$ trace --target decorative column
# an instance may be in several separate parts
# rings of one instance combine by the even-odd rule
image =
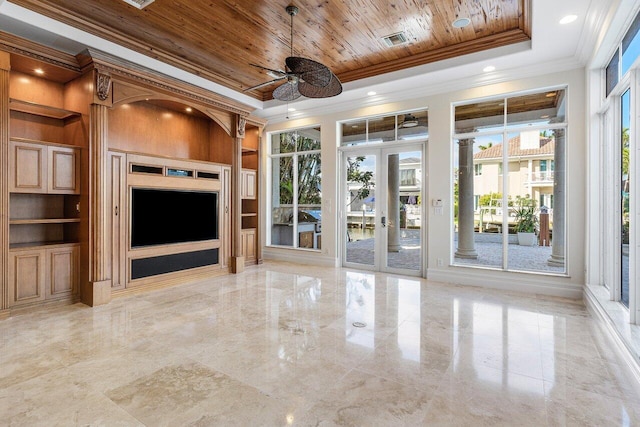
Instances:
[[[387,247],[388,252],[399,252],[401,247],[400,242],[400,210],[399,201],[400,191],[399,186],[400,182],[399,161],[399,154],[390,154],[388,158],[387,197],[388,211],[387,216],[388,230],[387,234],[388,238]]]
[[[475,249],[474,230],[474,179],[473,156],[473,150],[474,138],[459,140],[459,148],[458,195],[458,247],[455,253],[456,257],[468,259],[477,259],[478,255]]]
[[[562,267],[565,265],[565,226],[566,222],[565,213],[565,204],[566,170],[565,147],[565,129],[554,129],[555,142],[554,151],[554,159],[555,169],[554,173],[553,210],[552,247],[552,253],[548,261],[548,265]]]
[[[108,194],[108,106],[100,102],[109,99],[111,84],[111,76],[96,72],[96,98],[90,107],[89,144],[90,170],[90,189],[89,193],[90,217],[90,236],[89,240],[90,266],[90,274],[88,288],[82,294],[83,302],[91,306],[95,306],[108,303],[111,298],[111,253],[108,236],[111,231],[109,227]]]
[[[9,300],[8,296],[9,284],[8,274],[9,266],[9,256],[8,252],[9,246],[9,180],[10,176],[9,167],[10,160],[9,141],[9,88],[10,58],[8,52],[0,52],[0,319],[4,317],[8,316],[8,308]]]
[[[242,185],[242,145],[245,134],[246,118],[238,115],[235,122],[236,128],[235,137],[233,141],[232,173],[231,188],[232,224],[233,231],[232,254],[230,265],[232,273],[240,273],[244,271],[244,257],[242,241],[242,193],[241,189]]]

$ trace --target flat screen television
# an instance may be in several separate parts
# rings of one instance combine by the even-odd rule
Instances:
[[[218,192],[212,192],[139,188],[133,188],[131,198],[131,247],[137,247],[201,241],[218,238]]]

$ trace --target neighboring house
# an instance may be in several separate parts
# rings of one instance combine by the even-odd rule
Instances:
[[[421,164],[421,159],[416,157],[407,157],[399,160],[400,186],[400,200],[402,204],[409,205],[418,205],[422,183],[421,178],[422,173]],[[357,192],[360,187],[359,183],[348,183],[348,192],[349,190],[347,211],[361,211],[364,203],[366,210],[371,210],[374,208],[376,187],[374,186],[369,195],[363,199],[357,198]],[[375,183],[375,173],[372,181]]]
[[[538,208],[542,206],[553,209],[554,153],[555,142],[553,138],[541,136],[537,130],[531,132],[524,132],[508,141],[508,193],[514,197],[519,196],[524,197],[528,196],[534,199]],[[492,193],[503,193],[503,167],[502,163],[503,149],[503,144],[499,143],[478,152],[473,155],[474,173],[474,185],[475,211],[480,210],[479,201],[481,196]]]

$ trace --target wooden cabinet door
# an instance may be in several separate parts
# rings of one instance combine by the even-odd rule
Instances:
[[[55,146],[49,146],[48,151],[48,192],[60,194],[80,194],[78,159],[78,150],[71,148]]]
[[[10,165],[10,192],[33,193],[43,193],[47,192],[47,147],[44,145],[11,141],[10,148],[11,152]]]
[[[9,306],[18,306],[45,300],[45,284],[46,278],[45,255],[45,250],[22,250],[10,251],[9,256]]]
[[[256,258],[256,229],[246,229],[242,231],[242,242],[243,250],[245,261],[254,261]]]
[[[242,173],[241,194],[243,199],[256,199],[257,195],[256,175],[256,171],[250,170],[243,170]]]
[[[46,255],[47,273],[45,281],[46,285],[46,299],[72,295],[76,293],[78,281],[79,255],[79,245],[70,245],[70,246],[46,250]]]

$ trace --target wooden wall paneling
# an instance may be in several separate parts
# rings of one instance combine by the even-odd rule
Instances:
[[[222,167],[222,196],[223,203],[221,207],[222,215],[221,228],[221,232],[220,236],[222,245],[221,267],[228,268],[229,264],[229,259],[231,255],[232,222],[231,219],[231,167]]]
[[[112,289],[124,289],[126,282],[126,241],[127,231],[126,220],[127,216],[126,193],[126,154],[118,152],[109,152],[109,183],[110,187],[109,204],[109,209],[110,229],[108,246],[111,248],[111,275]]]
[[[53,81],[47,80],[45,76],[42,78],[12,70],[11,78],[10,98],[17,99],[23,101],[59,108],[64,108],[64,85]]]
[[[209,148],[210,146],[209,160],[213,162],[231,165],[233,156],[233,139],[220,125],[215,122],[210,122],[210,136]]]
[[[0,318],[8,317],[9,299],[9,199],[10,162],[9,123],[10,125],[9,103],[10,81],[10,58],[8,53],[4,52],[0,52]]]
[[[107,234],[111,232],[109,228],[108,196],[108,185],[107,180],[108,174],[107,125],[108,121],[107,106],[98,104],[92,104],[90,110],[90,143],[91,159],[91,187],[89,192],[92,196],[90,202],[91,206],[90,231],[90,273],[89,282],[82,293],[83,302],[91,306],[101,305],[109,302],[111,297],[111,283],[110,279],[111,251],[108,245]]]
[[[245,118],[238,116],[235,126],[234,135],[232,166],[231,192],[232,196],[232,243],[231,273],[241,273],[244,269],[243,239],[242,234],[242,193],[241,189],[242,185],[242,143],[245,133]]]
[[[142,101],[129,104],[123,104],[115,107],[109,111],[109,149],[139,152],[154,155],[205,161],[209,160],[209,121],[191,116],[185,113],[169,110]],[[135,120],[130,119],[135,116]]]
[[[11,111],[11,120],[10,124],[12,137],[22,138],[34,140],[66,144],[65,135],[64,123],[56,119],[38,116],[16,111]]]
[[[70,241],[80,242],[78,259],[78,290],[87,289],[90,275],[90,256],[89,241],[90,237],[89,224],[89,199],[90,181],[89,173],[90,167],[89,146],[90,107],[94,97],[94,70],[90,69],[75,78],[66,82],[64,86],[65,102],[64,107],[69,110],[78,112],[82,115],[77,119],[66,121],[64,129],[64,140],[68,143],[81,148],[78,150],[79,156],[79,188],[80,194],[79,198],[66,198],[80,203],[80,212],[76,211],[73,216],[77,216],[81,219],[80,223],[73,226],[67,226],[65,230],[65,237]],[[71,213],[67,213],[66,217],[72,217]]]

